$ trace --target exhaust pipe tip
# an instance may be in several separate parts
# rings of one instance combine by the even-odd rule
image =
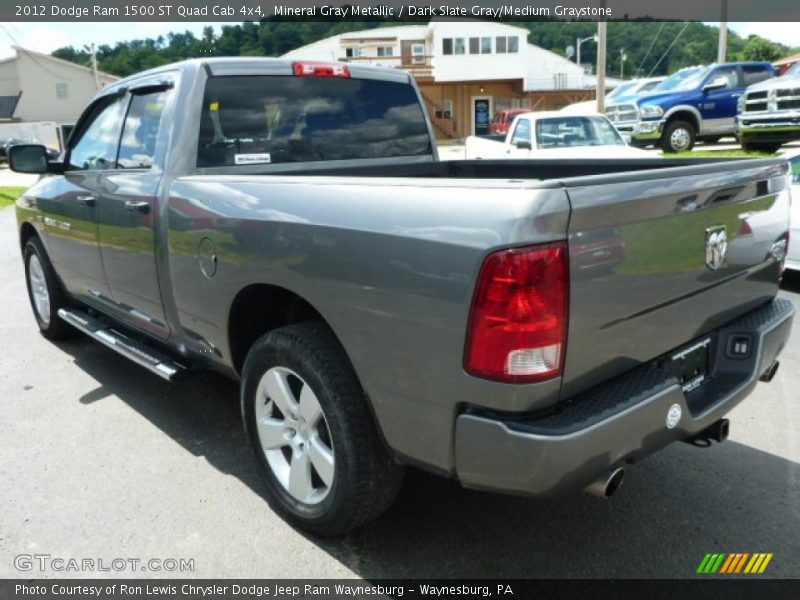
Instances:
[[[779,361],[776,360],[768,367],[760,377],[759,380],[763,382],[771,382],[777,372],[780,365]]]
[[[626,471],[624,467],[618,467],[606,473],[588,486],[585,491],[593,495],[604,498],[609,498],[620,488],[625,479]]]

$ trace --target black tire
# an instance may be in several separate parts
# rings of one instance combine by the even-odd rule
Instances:
[[[669,153],[686,152],[691,151],[694,146],[696,138],[696,133],[694,128],[690,123],[680,120],[674,120],[667,123],[660,141],[660,145],[664,153]],[[686,138],[686,143],[678,146],[673,137],[679,131],[683,131]]]
[[[24,258],[26,282],[30,303],[38,326],[42,334],[49,339],[53,340],[62,339],[75,334],[76,330],[58,317],[58,309],[69,306],[69,301],[49,260],[40,239],[36,235],[26,242],[23,254]],[[46,290],[49,301],[41,314],[34,297],[31,275],[31,262],[34,258],[38,262],[44,279],[43,284]]]
[[[741,145],[743,150],[747,151],[762,152],[772,154],[778,151],[782,144],[778,143],[772,143],[742,142]]]
[[[393,461],[379,437],[363,390],[344,352],[330,330],[322,323],[302,323],[277,329],[259,338],[250,349],[243,368],[241,393],[242,411],[246,432],[258,459],[265,472],[267,496],[273,509],[293,524],[318,535],[341,535],[375,518],[388,508],[394,500],[402,482],[403,469]],[[319,422],[324,423],[333,457],[333,480],[329,487],[324,484],[312,460],[310,468],[326,495],[317,503],[308,503],[298,500],[280,480],[271,466],[259,434],[257,423],[257,410],[273,410],[278,405],[259,384],[268,372],[274,374],[276,369],[292,372],[285,380],[301,387],[292,390],[296,398],[302,398],[303,385],[309,386],[321,408],[323,418]],[[289,442],[303,444],[295,439],[295,429],[286,432],[286,447],[277,449],[288,463],[295,460],[296,447],[288,447]],[[282,460],[273,446],[271,460]],[[274,421],[286,424],[285,416]],[[310,455],[311,438],[306,436]],[[309,434],[303,424],[304,436]]]

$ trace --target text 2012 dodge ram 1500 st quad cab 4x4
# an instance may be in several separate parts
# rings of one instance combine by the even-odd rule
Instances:
[[[81,116],[61,162],[47,163],[42,146],[12,147],[10,162],[17,171],[45,173],[16,203],[29,295],[39,328],[49,339],[79,330],[168,380],[200,367],[214,368],[240,380],[244,425],[264,471],[269,500],[285,517],[318,534],[338,534],[365,522],[390,505],[407,464],[459,479],[467,487],[543,497],[592,487],[608,495],[619,484],[625,467],[675,440],[724,439],[727,413],[777,367],[776,357],[788,338],[793,309],[776,295],[788,226],[788,164],[782,160],[691,160],[439,161],[423,103],[411,76],[399,70],[352,65],[237,58],[196,60],[158,68],[107,86]],[[763,235],[739,238],[740,214],[771,213]],[[726,260],[727,250],[736,248],[736,261]]]

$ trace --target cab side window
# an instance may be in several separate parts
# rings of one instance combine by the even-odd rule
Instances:
[[[739,88],[739,79],[736,67],[725,67],[717,70],[708,81],[709,83],[721,79],[727,81],[724,89]]]
[[[167,95],[166,91],[157,93],[134,95],[131,100],[128,112],[125,118],[116,166],[123,169],[146,169],[152,167],[154,159],[157,139]]]
[[[115,165],[123,113],[126,102],[123,95],[115,95],[102,100],[93,108],[87,121],[83,124],[76,140],[72,143],[69,153],[68,166],[69,170],[98,170],[113,169]]]
[[[514,145],[522,141],[530,143],[531,141],[531,132],[530,121],[527,119],[520,119],[517,124],[512,135],[511,144]]]
[[[755,65],[742,65],[743,85],[746,87],[771,78],[773,74],[769,69],[763,66]]]

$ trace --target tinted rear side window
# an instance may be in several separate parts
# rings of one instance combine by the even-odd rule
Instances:
[[[411,85],[377,80],[280,76],[231,76],[210,78],[206,87],[200,125],[197,167],[214,167],[258,164],[378,158],[423,155],[432,153],[427,125],[415,91]]]

